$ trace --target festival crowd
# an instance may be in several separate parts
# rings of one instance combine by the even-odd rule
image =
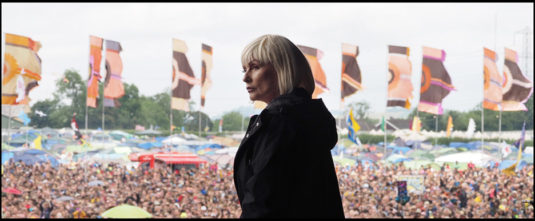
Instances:
[[[238,218],[241,212],[233,181],[232,167],[228,165],[220,168],[214,165],[198,168],[173,170],[169,167],[157,167],[150,169],[146,167],[130,168],[117,165],[90,165],[64,164],[55,169],[48,163],[33,166],[11,161],[4,165],[2,176],[2,189],[13,188],[20,190],[23,194],[2,193],[2,218],[100,218],[104,211],[124,203],[143,208],[155,218]],[[516,176],[507,176],[497,169],[471,167],[464,171],[445,168],[438,170],[423,167],[416,170],[407,169],[402,164],[390,165],[375,164],[354,166],[336,167],[346,218],[533,218],[533,165],[528,166],[517,172]],[[420,195],[409,191],[409,200],[403,204],[397,201],[396,175],[424,175],[424,188]]]

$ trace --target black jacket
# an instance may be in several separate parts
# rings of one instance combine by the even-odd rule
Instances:
[[[303,89],[298,88],[288,94],[282,95],[273,100],[259,115],[254,115],[251,119],[245,136],[241,143],[234,160],[234,180],[242,211],[241,218],[291,217],[304,218],[345,218],[334,165],[330,151],[338,141],[335,120],[325,106],[321,99],[311,99],[309,94]]]

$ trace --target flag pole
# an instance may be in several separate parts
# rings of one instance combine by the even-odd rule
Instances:
[[[436,113],[434,117],[435,117],[435,146],[434,144],[435,148],[437,145],[437,141],[438,125],[438,116]]]
[[[87,135],[88,131],[88,107],[87,103],[88,91],[88,85],[86,82],[86,96],[85,113],[85,132]],[[88,58],[89,62],[91,58],[91,36],[89,37],[90,42],[89,59]],[[93,74],[91,73],[93,68],[92,66],[89,70],[89,77],[87,81],[89,81],[90,77]]]

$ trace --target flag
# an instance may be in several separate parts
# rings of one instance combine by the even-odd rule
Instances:
[[[348,129],[348,138],[353,142],[356,144],[358,144],[357,140],[355,139],[356,137],[356,133],[359,129],[360,131],[360,127],[356,120],[354,119],[352,109],[350,109],[349,114],[347,119]]]
[[[101,78],[100,71],[100,66],[102,55],[101,55],[103,44],[103,39],[95,36],[90,36],[90,48],[89,71],[89,75],[87,85],[87,100],[86,105],[90,107],[97,108],[97,99],[99,96],[98,88],[98,84]]]
[[[202,62],[201,75],[201,107],[204,107],[205,103],[206,95],[207,90],[211,87],[212,83],[212,82],[210,74],[213,67],[212,56],[213,52],[211,46],[204,44],[202,44],[202,51],[201,58]]]
[[[502,170],[502,172],[508,175],[512,176],[516,175],[515,170],[517,165],[519,164],[522,157],[523,148],[525,136],[525,121],[523,124],[522,130],[521,137],[516,143],[515,141],[515,146],[519,147],[518,148],[518,153],[516,162],[514,164],[507,168]]]
[[[385,131],[385,118],[383,115],[381,123],[381,130],[384,131]]]
[[[223,123],[223,119],[220,119],[219,126],[219,133],[223,132],[222,131]]]
[[[312,95],[312,98],[316,99],[318,95],[326,91],[329,91],[328,87],[327,89],[326,75],[319,62],[323,55],[322,51],[318,49],[300,45],[296,45],[300,50],[303,54],[307,60],[311,69],[315,83],[315,89]]]
[[[344,98],[353,95],[358,91],[363,89],[361,83],[362,81],[361,76],[361,72],[356,58],[359,54],[359,50],[358,46],[342,43],[342,65],[341,88],[341,99],[343,103]]]
[[[105,66],[107,74],[106,73],[104,92],[104,106],[115,107],[121,106],[117,99],[124,95],[124,89],[122,81],[122,73],[123,65],[122,60],[119,54],[122,50],[121,44],[119,42],[108,40],[106,40],[106,53]]]
[[[2,104],[7,105],[24,105],[24,111],[27,113],[31,111],[29,107],[30,98],[29,97],[29,92],[36,87],[41,79],[41,68],[42,70],[41,59],[37,53],[41,47],[41,43],[30,38],[23,36],[6,33],[5,36],[5,43],[4,66],[2,80]]]
[[[414,116],[411,127],[411,130],[416,132],[420,132],[421,128],[421,122],[419,118],[420,117]]]
[[[171,125],[171,131],[175,131],[174,130],[176,127],[177,126]]]
[[[437,115],[440,115],[444,112],[441,104],[443,99],[454,89],[449,75],[443,64],[446,55],[444,50],[427,47],[423,47],[423,55],[422,72],[420,94],[420,102],[418,106],[418,111],[426,112]]]
[[[411,80],[412,65],[409,59],[409,48],[400,46],[388,46],[389,53],[388,70],[388,92],[387,107],[392,106],[399,106],[410,110],[410,99],[412,99],[412,94],[413,88]]]
[[[23,122],[23,123],[26,127],[31,121],[31,120],[24,111],[21,111],[19,115],[18,116]]]
[[[448,116],[447,129],[447,137],[450,137],[451,135],[452,130],[454,125],[453,125],[452,121],[452,117],[450,116]]]
[[[179,110],[189,111],[189,106],[188,102],[190,98],[190,91],[193,86],[200,83],[199,79],[196,79],[192,69],[186,56],[188,49],[184,41],[177,39],[172,39],[173,43],[173,48],[172,71],[173,69],[172,78],[172,87],[171,108]]]
[[[472,137],[474,132],[475,132],[476,128],[476,126],[475,121],[471,118],[470,117],[469,122],[467,128],[467,129],[466,133],[467,137]]]
[[[496,65],[497,56],[495,52],[489,49],[484,48],[484,71],[483,69],[484,77],[484,93],[483,108],[484,108],[496,111],[500,111],[502,99],[502,87],[501,89],[502,82],[502,78],[500,74]]]
[[[505,55],[503,71],[502,94],[502,111],[526,111],[528,110],[524,104],[528,100],[531,95],[533,91],[533,83],[523,75],[518,65],[518,56],[516,51],[506,48],[505,49]]]
[[[512,151],[509,145],[508,145],[504,142],[502,142],[501,149],[502,155],[504,158],[508,156]]]
[[[37,149],[42,150],[42,146],[41,141],[42,138],[40,134],[34,141],[34,148]]]

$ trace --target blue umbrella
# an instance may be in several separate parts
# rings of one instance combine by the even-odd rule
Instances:
[[[15,155],[13,158],[15,162],[17,162],[22,161],[24,164],[29,165],[33,165],[37,163],[42,163],[47,162],[43,160],[36,156],[30,155],[26,155],[22,154],[24,155]]]
[[[38,155],[47,154],[47,152],[41,150],[35,149],[31,149],[24,151],[23,154]]]
[[[8,161],[12,158],[14,157],[14,153],[12,152],[6,151],[2,151],[2,164],[3,164]]]

